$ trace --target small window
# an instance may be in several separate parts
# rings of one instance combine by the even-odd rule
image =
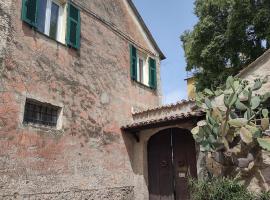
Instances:
[[[50,104],[43,103],[33,100],[27,99],[25,105],[24,118],[23,122],[27,124],[29,123],[33,123],[34,124],[48,126],[52,127],[56,127],[59,115],[61,108]]]
[[[138,82],[150,88],[155,90],[157,87],[156,88],[157,84],[156,60],[152,58],[147,54],[146,53],[139,50],[134,46],[130,44],[130,74],[131,80]]]

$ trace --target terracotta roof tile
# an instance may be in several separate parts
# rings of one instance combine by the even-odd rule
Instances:
[[[155,124],[165,122],[173,121],[182,119],[186,119],[194,117],[200,117],[205,115],[205,113],[203,111],[199,110],[200,111],[184,113],[177,114],[170,116],[166,116],[162,118],[156,119],[147,120],[138,122],[134,122],[121,127],[123,130],[128,129],[141,127],[143,126]]]
[[[172,104],[163,105],[158,107],[150,108],[142,111],[138,111],[131,114],[136,115],[142,114],[147,112],[160,110],[173,108],[179,106],[190,103],[195,103],[195,99],[191,99],[189,100],[182,100]]]

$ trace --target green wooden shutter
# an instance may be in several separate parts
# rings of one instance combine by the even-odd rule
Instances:
[[[151,58],[149,58],[149,85],[152,89],[156,89],[157,85],[157,81],[156,66],[156,60],[155,60]]]
[[[38,0],[22,0],[22,14],[21,16],[23,21],[24,21],[34,27],[36,27],[37,10],[38,4]]]
[[[137,80],[137,49],[132,45],[130,45],[130,69],[131,79],[133,80]]]
[[[77,8],[70,4],[68,4],[68,8],[67,23],[66,44],[74,48],[79,49],[80,47],[80,34],[81,30],[80,23],[80,12]]]

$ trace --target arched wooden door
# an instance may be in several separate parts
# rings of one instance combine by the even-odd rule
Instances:
[[[196,161],[196,156],[195,143],[190,132],[187,130],[174,128],[164,130],[151,137],[148,143],[148,164],[149,186],[149,190],[150,200],[189,200],[188,185],[188,176],[197,178]]]

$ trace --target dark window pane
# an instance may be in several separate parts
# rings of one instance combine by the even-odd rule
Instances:
[[[51,12],[50,27],[50,31],[49,36],[53,38],[54,39],[56,39],[57,33],[58,22],[59,12],[59,6],[53,2],[52,3],[51,8]]]
[[[47,0],[39,0],[38,4],[37,23],[37,27],[38,31],[43,32],[44,34],[45,24],[46,12]]]
[[[27,100],[25,106],[24,123],[32,123],[42,125],[51,126],[55,126],[57,125],[58,113],[59,108],[48,104],[40,103],[35,101],[29,100]]]

